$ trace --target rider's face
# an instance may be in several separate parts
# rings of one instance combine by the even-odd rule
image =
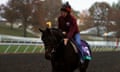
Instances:
[[[67,12],[63,11],[61,11],[61,16],[66,17],[67,16]]]

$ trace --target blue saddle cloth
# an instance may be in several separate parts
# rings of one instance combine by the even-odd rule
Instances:
[[[86,56],[91,56],[91,52],[89,44],[84,40],[81,40],[81,46],[85,57]]]

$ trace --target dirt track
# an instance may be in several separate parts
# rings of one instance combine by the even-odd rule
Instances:
[[[0,72],[51,72],[51,67],[50,62],[44,59],[44,55],[42,54],[3,54],[5,55],[1,54],[0,57]],[[91,61],[88,69],[87,72],[120,72],[120,52],[100,52],[96,53],[93,53],[93,60]],[[78,72],[77,70],[76,72]]]

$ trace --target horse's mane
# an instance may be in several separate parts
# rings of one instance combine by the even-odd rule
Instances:
[[[60,39],[64,37],[64,35],[63,35],[61,30],[56,28],[52,28],[50,29],[53,34],[58,38],[60,38]]]
[[[58,34],[62,34],[62,31],[60,29],[54,28],[49,29],[51,30]]]

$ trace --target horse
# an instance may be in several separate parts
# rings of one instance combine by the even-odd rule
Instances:
[[[72,47],[74,47],[71,42],[72,41],[68,41],[68,44],[66,45],[64,45],[63,38],[64,40],[64,35],[63,35],[61,30],[53,28],[49,29],[50,28],[47,28],[44,30],[39,29],[42,34],[41,38],[44,44],[45,48],[45,57],[46,59],[51,61],[52,68],[52,72],[73,72],[78,68],[80,72],[86,72],[87,69],[89,64],[90,60],[85,60],[85,62],[83,63],[80,62],[80,57],[78,53],[79,52],[76,52],[74,48]]]

